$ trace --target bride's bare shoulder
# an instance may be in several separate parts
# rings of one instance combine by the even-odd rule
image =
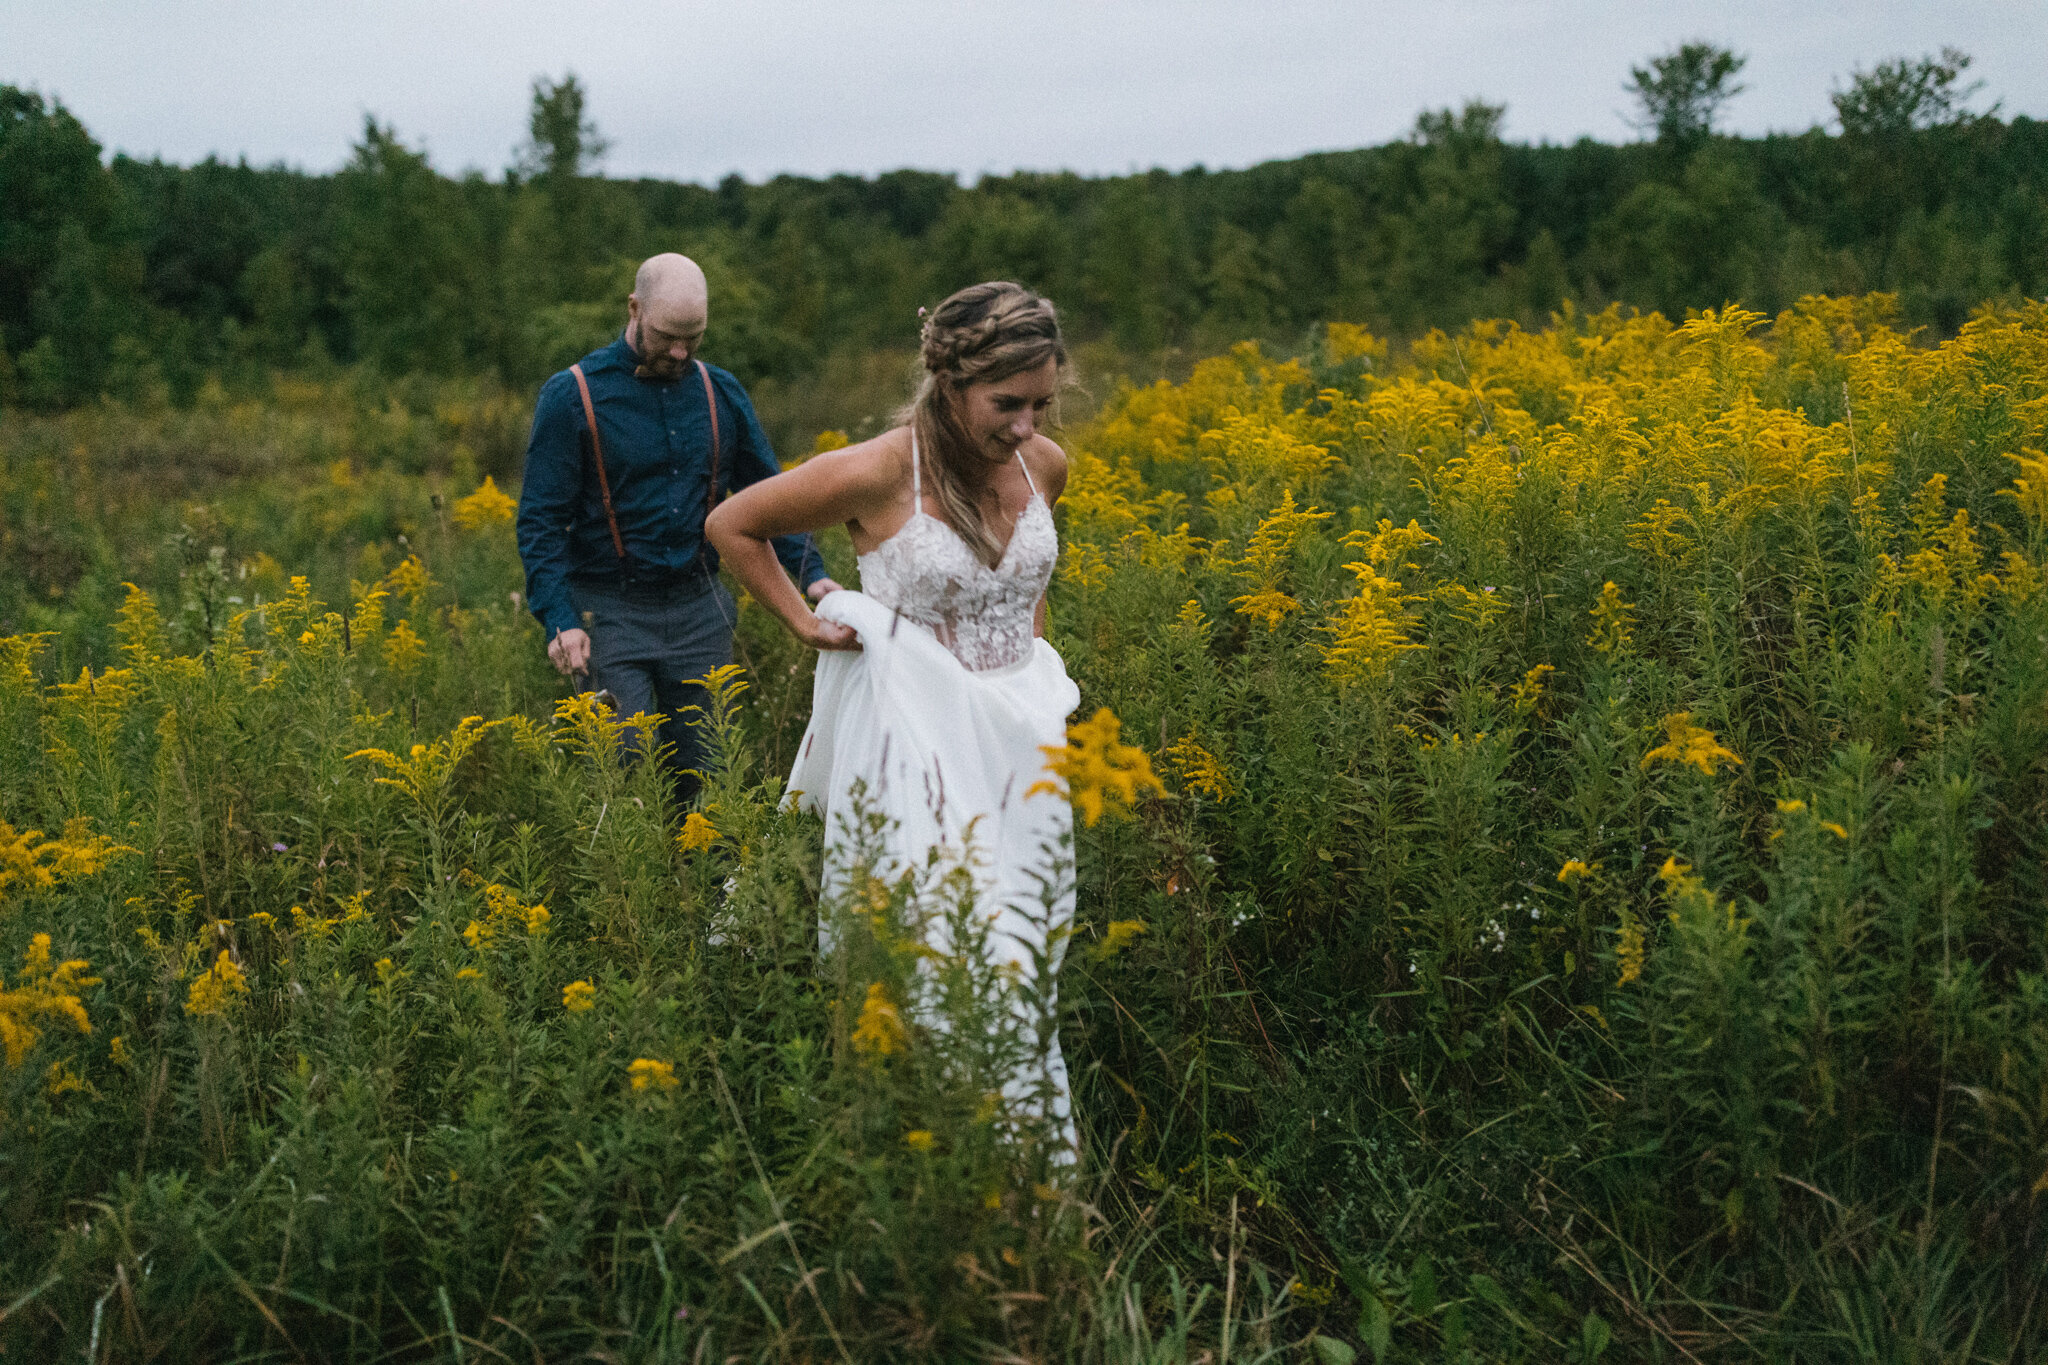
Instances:
[[[1068,459],[1061,446],[1043,434],[1037,434],[1019,450],[1035,482],[1043,491],[1048,501],[1057,501],[1064,489],[1068,474]]]
[[[867,440],[813,456],[804,465],[820,467],[820,473],[828,470],[834,482],[850,491],[857,490],[868,499],[885,502],[909,482],[909,449],[908,428],[894,428]]]

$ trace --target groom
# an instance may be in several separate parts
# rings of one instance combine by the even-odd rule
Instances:
[[[637,271],[622,337],[548,379],[539,394],[526,457],[516,526],[530,608],[545,630],[549,658],[564,675],[589,673],[592,686],[610,692],[621,714],[663,714],[669,766],[687,796],[696,783],[683,774],[702,765],[703,737],[683,712],[704,702],[703,689],[690,681],[731,660],[735,601],[717,579],[718,557],[703,535],[705,515],[723,496],[781,471],[744,388],[732,374],[695,358],[708,321],[708,290],[702,269],[684,255],[667,253],[647,259]],[[776,557],[814,601],[834,588],[809,537],[778,537]]]

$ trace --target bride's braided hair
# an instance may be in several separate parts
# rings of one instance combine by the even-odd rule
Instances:
[[[961,289],[924,315],[919,354],[926,373],[913,400],[899,419],[913,426],[923,458],[923,483],[934,493],[946,520],[981,560],[994,566],[1001,551],[985,522],[981,500],[993,463],[963,423],[959,403],[961,392],[973,384],[997,382],[1041,366],[1049,357],[1064,371],[1068,358],[1052,303],[1013,282],[988,282]]]

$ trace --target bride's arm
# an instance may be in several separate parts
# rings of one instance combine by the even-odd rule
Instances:
[[[1064,490],[1068,475],[1068,463],[1063,449],[1049,438],[1040,435],[1033,439],[1027,459],[1034,479],[1046,500],[1049,509],[1056,505]],[[1042,638],[1045,634],[1047,610],[1046,598],[1042,595],[1034,609],[1034,635]]]
[[[817,618],[781,567],[768,540],[774,536],[800,534],[862,517],[883,507],[895,488],[887,453],[879,439],[814,457],[795,468],[751,485],[724,500],[709,515],[704,528],[721,561],[759,602],[773,611],[800,640],[818,649],[858,649],[858,636],[847,626]]]

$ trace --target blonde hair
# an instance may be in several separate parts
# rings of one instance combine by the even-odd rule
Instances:
[[[922,461],[924,486],[932,491],[948,523],[978,557],[993,567],[1001,551],[985,522],[980,499],[993,466],[968,431],[960,414],[959,395],[972,384],[997,382],[1042,365],[1049,357],[1064,371],[1068,358],[1052,303],[1013,282],[986,282],[959,290],[926,314],[919,347],[925,374],[915,395],[898,418],[913,428]]]

